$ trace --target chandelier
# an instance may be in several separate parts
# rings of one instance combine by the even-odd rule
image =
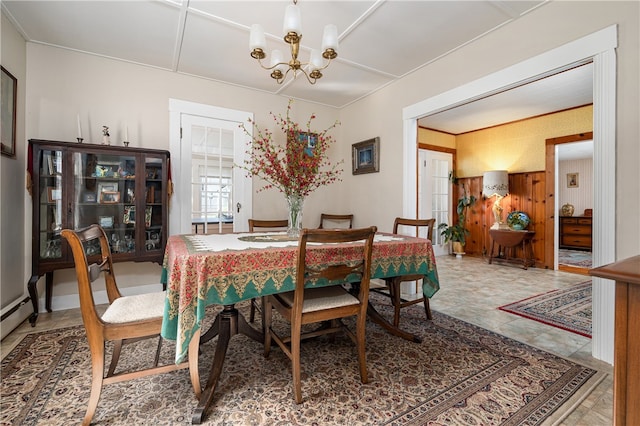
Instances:
[[[293,0],[293,5],[288,5],[285,11],[283,30],[284,34],[284,41],[290,46],[291,58],[288,62],[285,62],[282,52],[276,49],[272,51],[269,66],[265,66],[262,61],[266,56],[266,42],[264,30],[261,25],[255,24],[251,26],[250,43],[251,57],[257,60],[262,68],[271,71],[271,77],[276,80],[278,84],[282,84],[289,72],[293,70],[293,79],[300,72],[304,74],[310,84],[315,84],[323,75],[321,71],[328,67],[331,61],[337,57],[338,40],[337,27],[331,23],[325,26],[323,35],[321,51],[316,49],[311,50],[309,62],[301,62],[298,58],[302,35],[300,10],[297,4],[297,0]]]

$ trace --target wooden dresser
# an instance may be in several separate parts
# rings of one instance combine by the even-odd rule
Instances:
[[[617,426],[634,425],[640,425],[640,411],[637,406],[640,399],[640,338],[640,255],[590,270],[591,275],[598,277],[615,280],[615,316],[614,349],[614,391],[613,424]]]
[[[565,249],[574,249],[591,250],[592,246],[592,217],[584,216],[560,216],[560,221],[559,225],[560,239],[559,247]]]

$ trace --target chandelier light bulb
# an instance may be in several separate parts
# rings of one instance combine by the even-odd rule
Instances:
[[[271,54],[271,59],[270,64],[271,67],[275,67],[280,63],[283,61],[283,56],[281,51],[277,49],[274,49]]]
[[[324,52],[328,49],[332,49],[337,52],[338,48],[338,34],[336,25],[332,24],[327,24],[324,29],[322,45],[322,52]]]
[[[250,50],[252,51],[256,49],[266,50],[266,40],[263,28],[260,24],[253,24],[251,28],[250,37]]]
[[[321,70],[324,66],[324,61],[322,55],[322,54],[319,50],[315,49],[314,48],[311,52],[310,59],[310,67],[311,71]]]
[[[288,5],[285,11],[285,16],[284,20],[283,31],[285,35],[291,32],[295,33],[300,37],[302,33],[301,24],[301,16],[299,7],[296,5]]]

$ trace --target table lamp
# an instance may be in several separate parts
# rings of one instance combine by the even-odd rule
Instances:
[[[495,220],[491,228],[492,229],[506,229],[509,227],[502,221],[502,212],[501,201],[503,197],[507,195],[509,190],[508,181],[508,172],[505,170],[499,170],[495,171],[488,171],[483,174],[483,190],[482,194],[487,198],[495,196],[496,198],[492,208]]]

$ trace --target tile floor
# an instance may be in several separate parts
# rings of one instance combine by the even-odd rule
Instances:
[[[580,425],[599,426],[612,424],[613,389],[612,366],[591,357],[591,340],[581,336],[498,310],[499,306],[554,289],[562,288],[584,281],[589,277],[570,273],[532,268],[525,270],[509,265],[489,265],[481,258],[465,257],[460,259],[450,256],[437,257],[438,272],[442,289],[431,299],[431,308],[436,310],[575,361],[609,374],[594,390],[561,424],[567,426]],[[3,358],[27,333],[81,324],[81,318],[78,309],[47,313],[41,313],[36,328],[31,328],[27,320],[1,342],[0,353]]]

